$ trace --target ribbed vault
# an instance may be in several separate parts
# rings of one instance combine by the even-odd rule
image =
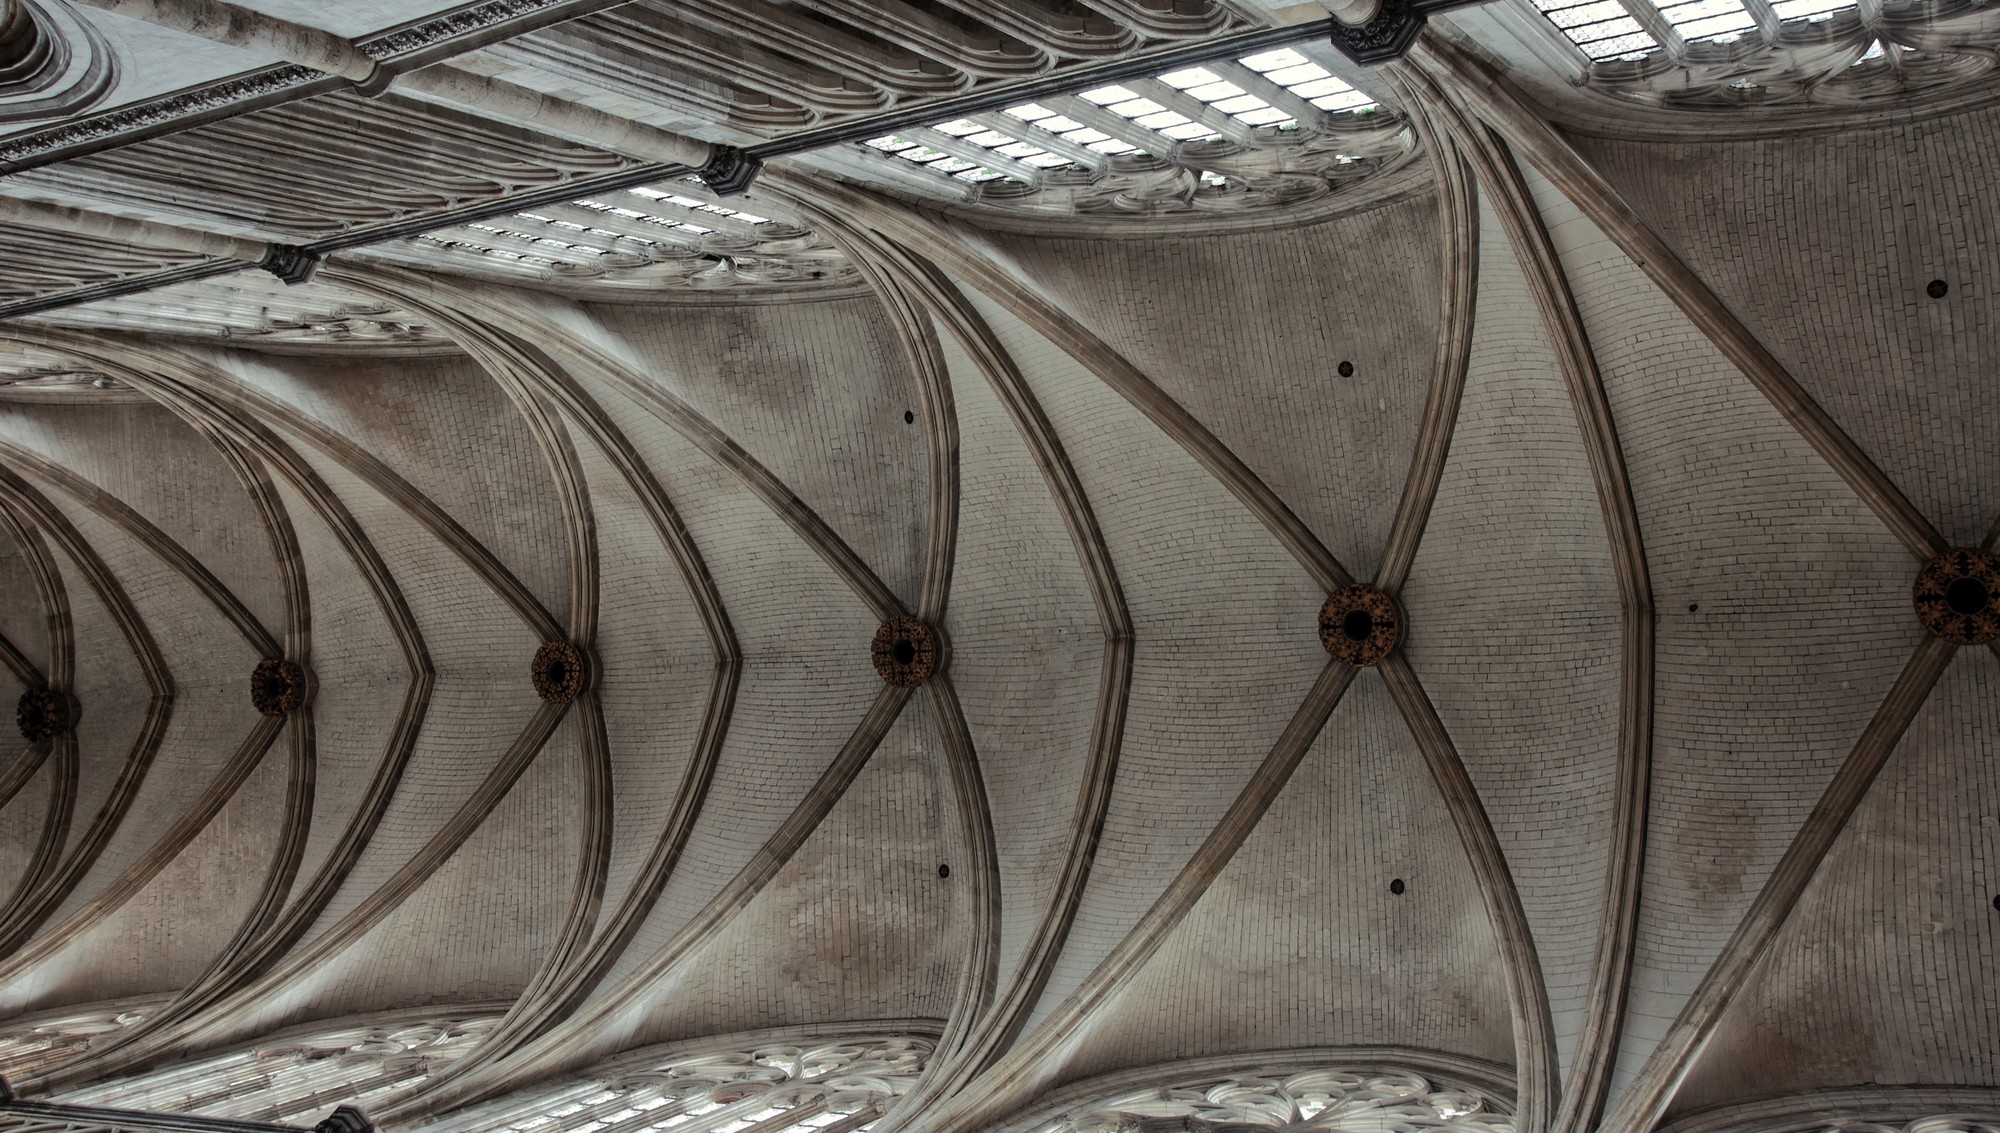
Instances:
[[[1995,260],[1992,79],[1966,75],[1776,117],[1635,100],[1628,71],[1706,81],[1721,62],[1642,4],[1657,57],[1586,61],[1535,6],[1506,0],[1431,20],[1406,59],[1364,69],[1302,27],[1321,7],[1247,3],[582,3],[443,13],[360,4],[332,29],[298,4],[252,4],[277,24],[225,50],[159,4],[145,23],[105,4],[122,67],[195,43],[175,75],[220,101],[202,112],[120,71],[87,143],[46,123],[0,136],[0,215],[21,266],[0,278],[0,695],[76,707],[76,718],[0,750],[0,1074],[28,1096],[308,1123],[349,1084],[384,1128],[532,1131],[573,1121],[705,1133],[1088,1133],[1148,1124],[1576,1133],[1989,1129],[2000,1088],[1994,651],[1928,634],[1910,604],[1922,563],[2000,534],[1994,323],[1982,301]],[[1328,655],[1321,604],[1360,583],[1400,620],[1395,650],[1365,669]],[[234,269],[317,239],[295,289]],[[720,146],[778,146],[744,195]],[[1773,7],[1759,49],[1799,51],[1809,29]],[[267,715],[250,694],[258,662],[298,683]]]

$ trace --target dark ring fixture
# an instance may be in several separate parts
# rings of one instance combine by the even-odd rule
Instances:
[[[302,668],[296,662],[275,658],[268,658],[259,662],[253,671],[250,690],[252,704],[262,714],[268,716],[282,716],[301,707],[305,703],[306,683]]]
[[[570,703],[585,689],[589,674],[587,661],[579,647],[565,641],[545,642],[537,651],[530,666],[534,689],[540,698],[551,704],[561,705]]]
[[[72,698],[66,694],[46,687],[38,687],[24,692],[17,703],[17,723],[22,737],[31,743],[38,743],[51,739],[73,727],[75,720]]]
[[[1921,568],[1912,589],[1912,602],[1917,616],[1927,630],[1940,639],[1960,645],[1981,645],[2000,639],[2000,556],[1976,549],[1955,549],[1932,558]]]
[[[878,629],[871,642],[871,658],[876,670],[883,680],[892,686],[910,688],[923,684],[936,674],[941,652],[938,635],[932,627],[914,617],[896,616],[883,623]]]
[[[1402,621],[1394,600],[1383,590],[1366,583],[1354,583],[1330,594],[1319,615],[1318,632],[1322,646],[1335,658],[1358,667],[1373,666],[1386,659],[1400,641]]]

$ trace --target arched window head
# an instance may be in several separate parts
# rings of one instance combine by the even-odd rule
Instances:
[[[1434,1069],[1409,1069],[1358,1062],[1344,1065],[1323,1053],[1322,1059],[1293,1056],[1248,1069],[1220,1071],[1215,1060],[1116,1074],[1062,1091],[1051,1103],[1004,1125],[993,1133],[1130,1133],[1134,1130],[1171,1128],[1196,1133],[1202,1130],[1243,1129],[1378,1133],[1383,1130],[1448,1130],[1454,1133],[1514,1133],[1511,1103],[1494,1089],[1486,1072],[1462,1077]]]
[[[765,1041],[756,1045],[675,1044],[626,1054],[584,1075],[529,1088],[426,1124],[424,1133],[557,1133],[564,1130],[615,1129],[622,1133],[739,1133],[861,1133],[912,1087],[935,1047],[928,1036],[861,1036]]]
[[[470,1012],[427,1016],[400,1011],[393,1015],[285,1031],[247,1048],[200,1058],[139,1076],[96,1083],[51,1097],[56,1102],[313,1125],[337,1104],[354,1104],[366,1111],[372,1103],[420,1084],[470,1051],[501,1018],[497,1012]]]

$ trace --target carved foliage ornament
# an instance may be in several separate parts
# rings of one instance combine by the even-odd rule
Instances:
[[[1981,645],[2000,639],[2000,556],[1975,549],[1958,549],[1936,556],[1923,565],[1912,588],[1912,603],[1919,620],[1930,633],[1943,640],[1962,645]]]
[[[73,727],[77,715],[72,697],[63,692],[45,687],[24,691],[17,704],[17,723],[22,737],[31,743],[39,743],[49,740]]]
[[[1400,641],[1403,621],[1394,601],[1385,591],[1366,583],[1355,583],[1334,592],[1326,600],[1319,615],[1318,632],[1321,643],[1328,653],[1342,661],[1358,667],[1373,666],[1386,659]]]
[[[570,703],[587,687],[589,675],[588,661],[579,647],[565,641],[549,641],[538,649],[531,663],[531,677],[536,694],[550,704],[562,705]]]
[[[1155,1086],[1080,1105],[1035,1128],[1033,1133],[1137,1133],[1156,1129],[1203,1133],[1212,1130],[1392,1130],[1407,1133],[1442,1128],[1468,1133],[1513,1133],[1514,1123],[1496,1100],[1476,1091],[1441,1085],[1415,1072],[1325,1068],[1283,1075],[1244,1074],[1185,1085]]]
[[[899,616],[890,619],[879,627],[871,643],[871,659],[876,670],[883,680],[892,686],[909,688],[919,686],[935,675],[941,655],[940,642],[936,631],[924,622],[910,616]]]
[[[268,658],[259,662],[253,671],[250,683],[251,701],[259,712],[267,716],[281,716],[301,708],[306,700],[307,684],[303,668],[295,662],[283,659]]]

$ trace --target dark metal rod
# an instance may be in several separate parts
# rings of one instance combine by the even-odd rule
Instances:
[[[276,1123],[88,1106],[14,1100],[0,1103],[0,1118],[13,1114],[24,1117],[111,1129],[134,1128],[169,1130],[178,1133],[308,1133],[305,1127]]]

